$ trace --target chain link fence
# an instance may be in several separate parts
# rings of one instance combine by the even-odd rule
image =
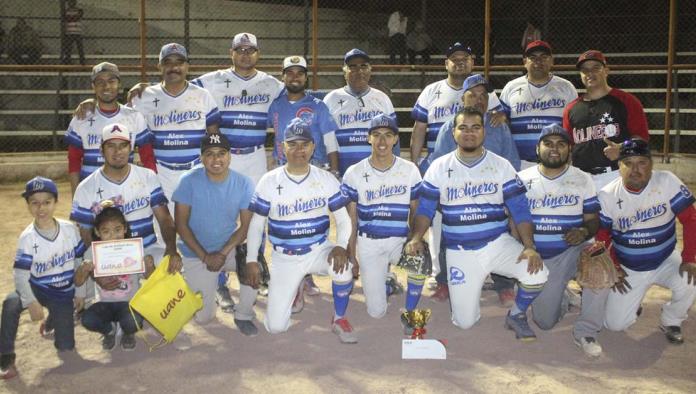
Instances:
[[[313,0],[273,0],[251,1],[208,0],[145,0],[144,5],[146,35],[141,39],[141,2],[129,0],[27,1],[0,0],[0,139],[3,152],[19,152],[66,149],[61,139],[76,104],[93,95],[89,79],[89,66],[108,60],[122,66],[122,86],[124,90],[141,80],[141,43],[147,55],[147,81],[156,82],[160,79],[155,67],[160,46],[173,41],[187,46],[191,57],[191,78],[208,71],[229,66],[229,42],[235,33],[246,31],[257,34],[260,50],[259,68],[279,77],[281,60],[288,55],[304,55],[310,63],[319,65],[318,71],[308,82],[322,93],[346,84],[340,69],[343,53],[356,46],[368,52],[374,61],[371,84],[391,94],[402,131],[411,130],[410,110],[423,86],[445,77],[443,49],[457,41],[469,43],[476,54],[476,67],[484,64],[485,1],[453,2],[416,1],[318,0],[317,25],[313,25]],[[491,0],[490,64],[497,67],[489,74],[496,89],[522,73],[521,47],[525,31],[537,32],[553,46],[559,74],[582,89],[577,72],[571,68],[578,54],[591,47],[605,51],[613,68],[609,84],[630,91],[641,99],[648,115],[653,147],[662,151],[670,2],[617,0],[609,3],[586,0]],[[675,71],[670,152],[696,153],[695,68],[681,68]],[[691,52],[696,38],[696,1],[678,0],[675,63],[696,64],[696,52]],[[402,62],[400,49],[390,58],[389,17],[397,10],[407,18],[405,37],[406,55],[403,62],[416,67],[389,67]],[[620,65],[651,65],[623,70]],[[408,133],[404,133],[402,147],[407,145]]]

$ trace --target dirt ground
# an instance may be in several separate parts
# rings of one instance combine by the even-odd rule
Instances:
[[[409,392],[539,392],[696,393],[696,323],[692,317],[682,325],[687,342],[680,346],[669,345],[658,328],[660,305],[670,298],[669,291],[653,287],[644,302],[644,312],[635,325],[625,333],[603,331],[598,338],[605,351],[599,359],[588,359],[573,343],[570,330],[578,311],[571,311],[552,331],[542,331],[534,326],[539,340],[528,344],[516,341],[512,332],[502,327],[506,310],[499,306],[495,292],[483,292],[482,319],[474,328],[464,331],[450,324],[448,305],[430,302],[430,290],[425,290],[420,306],[433,309],[427,337],[448,340],[447,360],[402,361],[400,347],[402,338],[398,312],[404,301],[403,295],[392,297],[388,315],[378,321],[367,316],[361,285],[357,282],[348,311],[348,316],[360,339],[357,345],[342,345],[330,330],[329,321],[332,314],[330,281],[319,277],[320,296],[308,297],[304,311],[294,316],[289,333],[270,336],[259,324],[260,334],[253,338],[246,338],[237,330],[230,315],[218,312],[218,322],[203,327],[190,323],[185,329],[194,344],[189,350],[182,351],[170,346],[150,353],[141,341],[134,352],[124,352],[118,347],[110,353],[101,349],[100,336],[76,327],[77,352],[58,357],[51,342],[38,336],[38,323],[31,323],[27,313],[22,315],[16,348],[19,377],[0,383],[0,392],[166,392],[170,393],[225,392],[349,393],[356,392],[400,393]],[[13,291],[12,265],[18,234],[32,220],[20,194],[23,185],[0,185],[0,217],[4,224],[0,228],[0,258],[5,262],[0,269],[0,294]],[[60,186],[58,217],[67,218],[70,206],[68,185],[64,181]],[[260,296],[255,311],[260,322],[263,318],[266,299]],[[401,282],[405,283],[405,273],[398,271]]]

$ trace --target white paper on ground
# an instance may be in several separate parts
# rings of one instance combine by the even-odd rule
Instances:
[[[441,341],[433,339],[402,339],[402,359],[446,359],[446,348]]]

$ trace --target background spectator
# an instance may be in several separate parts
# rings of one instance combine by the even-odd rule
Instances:
[[[390,64],[396,64],[395,58],[397,53],[400,55],[400,64],[406,64],[406,43],[407,17],[398,10],[391,14],[388,22],[389,38],[389,48]]]
[[[42,55],[43,45],[37,32],[30,27],[23,18],[18,18],[16,24],[9,32],[7,40],[7,48],[8,56],[18,64],[36,64]]]
[[[62,42],[61,58],[64,64],[71,64],[71,54],[73,43],[76,45],[81,65],[85,65],[85,61],[82,37],[83,33],[82,24],[81,20],[83,15],[83,11],[81,8],[77,7],[76,0],[68,0],[67,5],[68,5],[63,16],[64,30],[64,36]]]
[[[425,30],[424,24],[420,21],[416,21],[414,28],[408,35],[406,39],[407,50],[410,64],[415,64],[416,55],[420,55],[422,59],[423,64],[430,64],[430,53],[432,50],[432,40]]]

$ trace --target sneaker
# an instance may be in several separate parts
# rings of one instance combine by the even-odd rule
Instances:
[[[333,321],[332,326],[332,331],[339,336],[341,343],[349,344],[353,344],[358,342],[357,338],[353,332],[353,328],[352,327],[346,318],[342,318]]]
[[[403,329],[404,336],[405,335],[410,336],[412,335],[414,331],[414,327],[410,325],[406,317],[402,314],[401,313],[400,318]]]
[[[222,311],[226,313],[234,313],[235,308],[235,304],[229,292],[229,288],[226,286],[218,286],[216,293],[216,302]]]
[[[438,302],[445,302],[449,300],[449,292],[448,285],[446,284],[438,284],[436,289],[435,292],[430,296],[431,300]]]
[[[177,336],[172,343],[175,349],[179,351],[186,351],[192,348],[192,341],[189,335],[182,330]]]
[[[582,290],[579,294],[569,288],[566,288],[563,297],[567,297],[567,303],[568,307],[567,310],[570,311],[572,307],[577,310],[581,310],[582,300]]]
[[[258,295],[266,297],[267,295],[268,297],[268,286],[267,284],[263,284],[259,287],[258,291]]]
[[[526,313],[522,312],[515,315],[510,315],[509,311],[505,320],[505,327],[516,332],[516,338],[522,341],[532,341],[536,340],[536,336],[530,327],[527,321]]]
[[[17,370],[15,366],[15,357],[16,357],[14,353],[10,354],[4,354],[0,356],[0,379],[4,380],[8,380],[13,378],[17,376],[18,374]]]
[[[599,357],[602,352],[602,348],[596,340],[595,338],[591,337],[584,337],[579,339],[575,338],[574,339],[575,344],[580,348],[581,348],[586,355],[592,357]]]
[[[46,319],[41,322],[39,329],[40,336],[46,339],[52,339],[55,333],[55,330],[51,327],[48,326],[47,321]]]
[[[303,309],[305,304],[304,299],[304,287],[305,287],[304,283],[307,279],[303,279],[303,283],[301,283],[297,290],[296,297],[294,298],[291,310],[291,313],[294,314],[300,313]]]
[[[125,332],[121,338],[120,344],[123,351],[133,351],[136,347],[137,342],[134,334],[125,334]]]
[[[320,294],[320,290],[314,281],[312,275],[308,275],[305,277],[304,286],[304,293],[310,296],[315,296]]]
[[[387,292],[388,296],[401,294],[405,291],[404,290],[403,286],[397,281],[396,277],[393,273],[389,273],[386,282]]]
[[[116,325],[113,323],[111,323],[111,331],[107,334],[103,335],[102,344],[103,351],[104,350],[111,350],[115,347],[116,341]]]
[[[241,333],[246,336],[253,337],[258,335],[258,330],[254,323],[250,320],[242,320],[234,319],[235,324]]]
[[[435,276],[430,276],[426,281],[426,285],[427,289],[434,291],[437,289],[438,284],[436,279]]]
[[[514,302],[515,298],[515,292],[513,288],[507,288],[499,291],[498,294],[499,301],[501,305],[508,308],[512,306]]]
[[[678,344],[683,344],[684,341],[681,329],[679,326],[668,326],[660,325],[660,328],[664,333],[667,339],[670,343],[680,345]]]

